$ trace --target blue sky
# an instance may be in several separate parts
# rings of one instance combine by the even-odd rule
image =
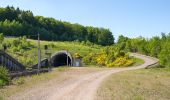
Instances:
[[[2,7],[6,7],[7,5],[11,6],[18,7],[21,9],[27,10],[31,10],[34,14],[35,15],[41,15],[47,17],[53,17],[53,18],[73,23],[77,23],[88,26],[92,26],[108,28],[112,31],[113,35],[117,38],[120,34],[122,34],[129,37],[135,37],[140,36],[147,37],[147,38],[161,34],[161,32],[166,32],[166,33],[170,32],[170,0],[0,0],[0,6]]]

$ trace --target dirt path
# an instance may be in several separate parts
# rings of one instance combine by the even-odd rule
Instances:
[[[10,97],[9,99],[16,100],[92,100],[95,98],[97,89],[98,88],[100,84],[104,79],[105,78],[114,73],[130,70],[133,70],[147,67],[149,65],[156,63],[157,61],[156,59],[152,59],[152,58],[137,54],[133,54],[135,57],[143,59],[145,62],[145,63],[139,66],[130,67],[126,68],[117,68],[95,72],[83,75],[76,75],[78,76],[70,79],[67,79],[63,81],[58,84],[55,84],[55,79],[48,82],[47,83],[49,84],[43,84],[45,85],[35,87],[34,89],[28,90],[23,93],[16,95]]]

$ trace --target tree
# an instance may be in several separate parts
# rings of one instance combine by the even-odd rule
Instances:
[[[150,51],[151,56],[158,57],[159,52],[160,54],[161,49],[161,45],[160,38],[158,37],[154,37],[149,41],[149,45]]]
[[[4,37],[3,33],[0,33],[0,41],[1,45],[4,39]]]
[[[121,34],[118,38],[118,42],[116,43],[120,44],[124,42],[125,43],[129,38],[122,35]]]
[[[0,43],[1,45],[0,46],[2,47],[2,42],[3,44],[4,37],[3,33],[0,33]]]
[[[0,32],[4,33],[4,35],[9,36],[15,36],[34,35],[40,32],[41,36],[42,41],[43,40],[47,40],[66,41],[76,41],[74,40],[83,41],[89,41],[96,44],[103,45],[110,45],[114,44],[114,38],[112,33],[109,29],[93,27],[89,26],[86,27],[78,24],[72,24],[68,22],[60,21],[53,18],[46,18],[42,16],[34,16],[34,14],[30,11],[25,11],[18,9],[20,8],[15,9],[14,7],[9,7],[9,6],[5,8],[0,8]],[[35,39],[35,37],[30,37],[33,39]]]
[[[160,65],[167,67],[170,67],[170,42],[166,42],[164,45],[164,46],[159,54],[159,61]]]

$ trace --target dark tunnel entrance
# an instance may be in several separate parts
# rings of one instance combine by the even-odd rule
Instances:
[[[71,66],[72,62],[72,59],[70,55],[64,52],[58,52],[58,53],[53,56],[52,55],[52,59],[51,63],[53,67],[64,66],[66,66],[67,65],[67,61],[69,66]]]

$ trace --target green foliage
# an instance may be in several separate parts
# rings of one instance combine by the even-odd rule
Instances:
[[[4,40],[4,36],[3,33],[0,33],[0,50],[2,48],[3,44],[2,44]]]
[[[83,60],[83,64],[84,63],[87,65],[93,65],[97,64],[96,57],[97,57],[96,53],[91,53],[87,54],[86,56],[84,56],[82,60]]]
[[[3,33],[0,33],[0,41],[1,45],[4,39],[4,37]]]
[[[25,37],[21,37],[19,38],[5,38],[4,42],[8,47],[6,52],[8,53],[15,58],[27,68],[25,69],[29,69],[32,65],[37,64],[38,60],[38,54],[37,45],[37,41],[35,40],[30,40],[32,39],[27,40]],[[102,48],[104,47],[99,45],[93,44],[91,42],[90,46],[85,45],[87,44],[82,44],[82,43],[77,41],[69,42],[57,42],[41,41],[41,46],[40,46],[42,54],[42,58],[48,58],[49,56],[50,55],[46,55],[45,52],[44,46],[47,45],[48,47],[49,53],[53,54],[57,52],[58,51],[64,50],[68,50],[71,55],[75,56],[74,54],[78,53],[79,56],[84,57],[84,55],[86,55],[90,53],[97,52]]]
[[[129,66],[133,64],[133,61],[125,57],[117,57],[119,58],[115,58],[117,59],[115,60],[111,63],[107,64],[108,68],[109,67],[119,66],[117,67],[121,66],[126,66],[124,67]]]
[[[106,60],[107,56],[107,55],[103,53],[99,54],[98,55],[96,58],[96,61],[98,65],[105,66],[106,64],[107,58]]]
[[[150,39],[146,39],[142,37],[130,39],[123,37],[125,36],[120,36],[119,39],[120,37],[118,44],[119,49],[122,50],[132,52],[137,52],[147,55],[159,58],[159,62],[161,66],[168,67],[170,67],[170,33],[166,35],[165,33],[162,33],[162,37],[158,37],[158,36],[153,37]],[[123,48],[122,46],[122,40],[124,44]]]
[[[0,67],[0,87],[4,87],[2,86],[9,84],[10,80],[8,73],[8,70],[5,68],[1,66]]]
[[[159,59],[160,65],[162,65],[170,68],[170,42],[166,42],[164,45],[164,46],[161,51],[159,55]]]
[[[23,77],[18,77],[20,78],[15,79],[14,84],[19,85],[21,85],[25,83],[25,78]]]
[[[50,43],[48,46],[52,48],[55,48],[56,46],[55,47],[54,43]]]
[[[133,66],[140,65],[144,63],[144,60],[137,58],[132,58],[133,62],[134,62]]]
[[[0,96],[0,100],[4,100],[3,97]]]
[[[67,67],[58,67],[58,69],[57,67],[58,71],[62,72],[67,70],[69,68]]]
[[[118,52],[120,51],[116,51],[115,52],[114,47],[109,46],[111,47],[106,47],[102,52],[98,53],[92,53],[88,55],[83,58],[83,62],[88,65],[89,64],[94,65],[96,64],[100,66],[114,67],[119,66],[129,66],[133,64],[134,63],[133,60],[130,59],[128,55],[127,55],[122,51]]]
[[[110,45],[114,43],[114,38],[112,34],[109,29],[100,28],[92,27],[87,27],[77,24],[72,24],[68,22],[64,22],[62,21],[56,20],[53,18],[46,18],[42,16],[34,16],[32,12],[30,11],[25,11],[18,9],[20,8],[15,9],[14,7],[9,7],[9,6],[5,8],[0,8],[0,32],[2,32],[7,36],[15,36],[34,35],[40,32],[40,39],[43,40],[47,40],[66,41],[76,41],[74,40],[81,41],[89,41],[96,44],[103,45]],[[29,38],[36,39],[36,37],[35,37],[31,37]]]
[[[82,57],[79,53],[75,53],[74,56],[76,58],[81,59]]]
[[[13,40],[13,42],[8,44],[8,47],[11,47],[13,52],[16,53],[14,52],[18,52],[23,53],[21,52],[28,50],[31,46],[32,48],[32,46],[28,40],[27,42],[27,39],[24,35],[23,37],[17,38]],[[7,43],[8,43],[8,42],[7,41]],[[9,46],[9,44],[10,44],[10,45]]]

